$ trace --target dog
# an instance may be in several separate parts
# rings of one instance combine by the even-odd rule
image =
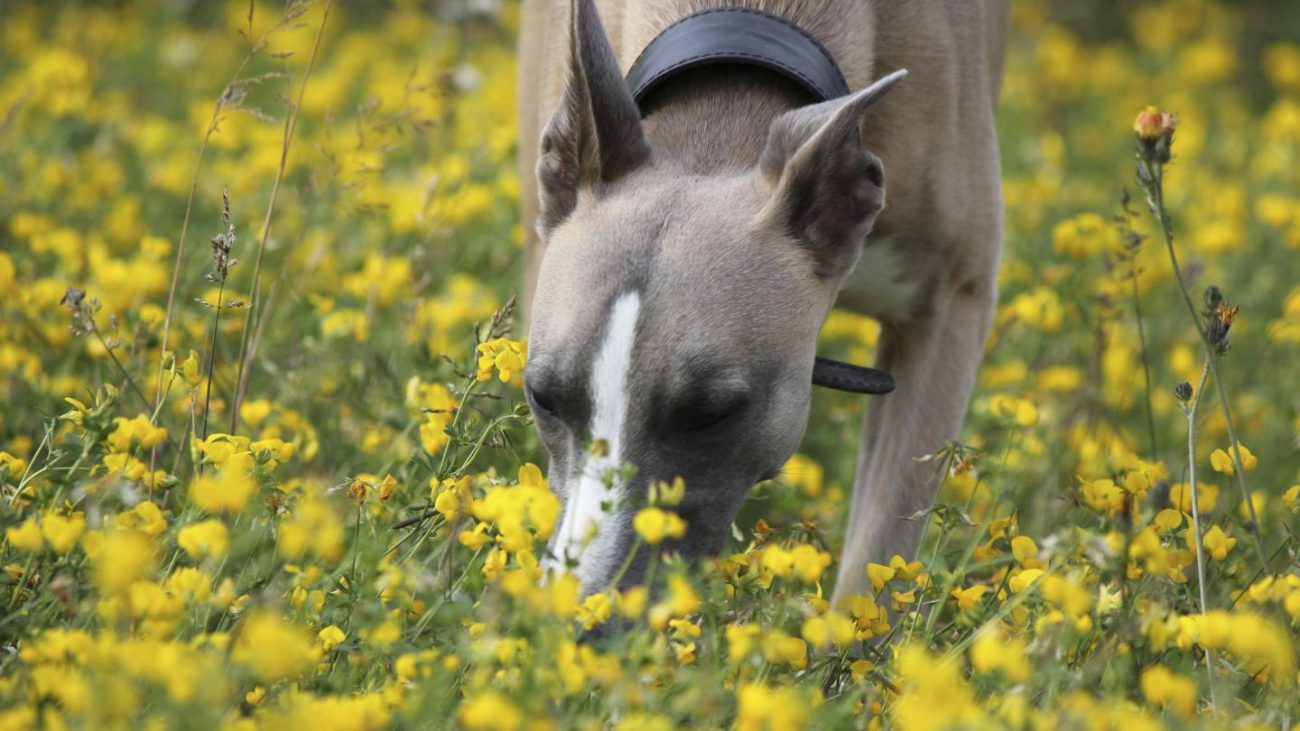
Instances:
[[[688,525],[685,535],[658,546],[694,558],[720,551],[750,487],[777,475],[802,438],[809,415],[817,333],[833,305],[871,316],[882,323],[876,366],[894,375],[897,389],[869,404],[833,599],[869,592],[866,564],[916,552],[922,522],[903,519],[930,505],[937,485],[932,466],[917,460],[958,435],[994,312],[1003,226],[998,142],[994,124],[1007,22],[1006,0],[524,0],[521,31],[519,123],[526,247],[525,304],[530,355],[525,371],[526,397],[550,459],[547,479],[564,506],[549,546],[548,568],[577,575],[583,594],[642,582],[650,550],[637,542],[632,519],[653,481],[684,478],[687,491],[675,509]],[[708,23],[701,35],[732,44],[724,22],[757,23],[800,49],[829,79],[828,61],[841,72],[847,93],[819,102],[814,74],[740,62],[685,64],[638,99],[626,76],[657,39]],[[699,41],[674,37],[658,47]]]

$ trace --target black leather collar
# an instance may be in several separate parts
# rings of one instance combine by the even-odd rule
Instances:
[[[638,105],[660,84],[688,70],[708,65],[733,63],[757,66],[776,72],[799,84],[819,102],[841,97],[851,92],[846,79],[831,55],[810,33],[784,18],[749,8],[717,8],[701,11],[685,17],[665,29],[644,49],[628,73],[627,82]],[[890,374],[880,370],[816,357],[811,381],[815,385],[853,393],[884,394],[894,390],[895,382]]]
[[[750,8],[715,8],[697,12],[675,22],[653,39],[636,60],[628,73],[627,81],[638,104],[659,85],[678,74],[700,66],[729,63],[757,66],[774,71],[799,84],[820,102],[848,94],[850,90],[844,75],[829,52],[809,33],[785,18]]]

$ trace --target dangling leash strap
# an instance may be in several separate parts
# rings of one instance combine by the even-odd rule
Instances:
[[[709,65],[732,63],[761,67],[779,74],[797,83],[819,102],[841,97],[851,92],[846,79],[831,55],[814,36],[785,18],[750,8],[715,8],[694,13],[672,24],[653,39],[636,60],[628,73],[627,82],[644,115],[644,99],[662,83],[691,69]],[[812,381],[814,385],[853,393],[884,394],[894,390],[895,383],[892,375],[880,370],[817,357],[814,363]]]

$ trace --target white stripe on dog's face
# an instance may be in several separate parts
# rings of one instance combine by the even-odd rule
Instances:
[[[628,407],[628,373],[630,369],[641,298],[635,291],[620,296],[612,306],[601,345],[594,361],[589,380],[592,403],[591,420],[588,432],[592,440],[604,440],[609,448],[603,456],[587,458],[568,493],[554,550],[556,570],[565,571],[566,558],[577,558],[577,574],[584,587],[608,577],[622,557],[616,544],[617,532],[609,523],[610,513],[621,497],[622,485],[616,482],[607,490],[605,480],[606,473],[622,464],[622,434]]]

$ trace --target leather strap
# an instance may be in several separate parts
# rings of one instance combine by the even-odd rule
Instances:
[[[629,71],[627,81],[638,104],[654,89],[667,80],[691,68],[722,63],[735,63],[757,66],[774,71],[799,84],[819,101],[825,101],[848,94],[850,90],[844,75],[829,52],[810,33],[784,18],[758,10],[746,8],[716,8],[701,11],[680,19],[660,33],[642,52]]]
[[[820,357],[815,358],[812,380],[814,385],[848,392],[866,394],[883,394],[891,392],[895,389],[895,380],[889,373],[873,368],[854,365]]]

